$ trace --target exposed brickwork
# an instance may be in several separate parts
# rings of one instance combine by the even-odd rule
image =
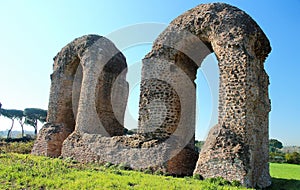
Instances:
[[[51,77],[51,85],[47,124],[42,128],[39,134],[33,150],[33,154],[52,156],[60,156],[63,141],[76,129],[87,133],[95,133],[107,136],[123,135],[124,128],[123,121],[128,93],[128,84],[125,80],[125,76],[127,67],[125,58],[110,41],[103,37],[95,35],[88,35],[76,39],[63,48],[54,59],[53,70]],[[113,83],[119,87],[114,98],[118,111],[114,112],[111,102]],[[100,58],[94,56],[101,56]],[[117,76],[119,78],[116,82]],[[54,128],[58,130],[51,130]]]
[[[219,62],[220,80],[219,103],[219,115],[218,124],[207,137],[205,148],[202,150],[194,173],[201,174],[204,178],[220,176],[230,180],[237,180],[248,187],[265,187],[270,185],[270,180],[268,164],[268,114],[270,110],[270,101],[268,97],[268,77],[264,69],[263,63],[271,49],[268,39],[254,20],[244,12],[235,7],[220,3],[200,5],[190,10],[175,19],[156,40],[151,51],[143,61],[142,85],[149,85],[153,89],[158,89],[151,94],[168,92],[171,88],[163,90],[156,88],[156,82],[145,84],[152,77],[161,80],[162,76],[167,75],[168,81],[179,81],[172,84],[172,88],[183,89],[184,84],[180,84],[181,79],[175,73],[183,70],[193,83],[197,68],[201,66],[201,62],[209,53],[214,52]],[[194,119],[194,107],[190,106],[191,111],[179,113],[176,108],[166,115],[176,114],[172,124],[159,126],[162,133],[166,133],[169,126],[182,127],[175,122],[192,114],[191,119]],[[145,129],[150,130],[144,123],[148,122],[142,113],[146,106],[143,102],[151,103],[151,96],[144,96],[150,87],[141,87],[140,120],[139,124],[140,130]],[[183,137],[194,126],[194,122],[189,122],[184,124],[187,130],[182,133]],[[188,94],[194,94],[195,88],[190,91],[184,91]],[[181,106],[186,103],[180,98]],[[153,113],[160,112],[154,108]],[[172,108],[180,107],[173,104]]]
[[[195,166],[197,159],[197,154],[195,151],[188,148],[180,149],[182,148],[177,149],[172,145],[174,144],[167,141],[162,141],[141,135],[123,136],[106,137],[96,134],[90,134],[77,132],[73,132],[64,142],[62,152],[62,157],[70,157],[81,162],[92,162],[101,163],[110,162],[114,164],[126,163],[132,168],[138,170],[152,169],[153,170],[159,170],[170,173],[169,174],[182,176],[191,175]]]
[[[36,155],[40,155],[52,157],[57,157],[61,155],[61,149],[63,142],[72,132],[73,131],[68,131],[67,128],[59,125],[55,125],[47,123],[39,132],[39,134],[32,150],[32,154]]]
[[[144,169],[148,168],[157,169],[176,175],[184,175],[199,174],[205,178],[220,176],[228,180],[239,180],[244,186],[261,188],[271,185],[268,162],[268,116],[270,109],[270,102],[268,94],[269,79],[264,69],[264,62],[271,49],[268,39],[260,28],[252,18],[244,12],[237,8],[223,3],[202,4],[174,19],[155,41],[152,50],[143,60],[141,88],[139,110],[139,123],[138,134],[130,136],[114,136],[123,134],[123,120],[128,92],[128,85],[125,79],[127,65],[124,57],[109,40],[99,36],[91,35],[76,39],[65,47],[54,59],[54,71],[51,77],[52,81],[48,114],[48,124],[43,127],[34,146],[33,153],[39,155],[72,157],[80,162],[111,162],[116,164],[127,163],[134,169]],[[213,51],[218,59],[220,79],[218,124],[211,129],[199,157],[195,151],[194,143],[195,137],[195,113],[196,95],[194,82],[197,71],[205,57]],[[112,101],[118,107],[113,110]],[[112,93],[113,85],[116,93]]]

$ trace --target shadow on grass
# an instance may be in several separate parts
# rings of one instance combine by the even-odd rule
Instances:
[[[268,190],[299,190],[300,188],[300,180],[292,179],[273,178],[272,179],[272,185],[269,187],[265,189]]]

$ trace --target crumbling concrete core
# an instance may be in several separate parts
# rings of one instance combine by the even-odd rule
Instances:
[[[128,93],[128,85],[125,79],[127,66],[125,58],[109,40],[101,36],[89,35],[76,39],[65,47],[61,51],[54,59],[54,63],[48,114],[48,123],[41,129],[32,153],[39,155],[72,157],[83,162],[111,162],[116,164],[127,163],[134,169],[143,169],[150,168],[167,172],[176,175],[186,175],[199,174],[205,178],[215,177],[219,176],[231,181],[237,180],[247,187],[266,187],[271,184],[268,161],[268,116],[271,108],[268,92],[269,78],[264,68],[264,62],[271,49],[270,44],[265,34],[254,20],[242,10],[224,3],[213,3],[199,5],[176,18],[159,36],[154,43],[152,50],[143,60],[139,112],[138,134],[123,137],[123,122]],[[219,107],[218,124],[211,129],[202,150],[199,156],[195,150],[194,140],[195,136],[195,113],[196,97],[194,80],[204,58],[211,53],[215,53],[218,61],[219,71]]]

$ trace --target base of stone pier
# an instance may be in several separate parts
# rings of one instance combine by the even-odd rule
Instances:
[[[195,150],[185,147],[181,149],[174,149],[171,145],[164,142],[160,142],[155,139],[150,139],[140,135],[106,137],[99,135],[74,132],[64,141],[62,148],[62,157],[70,157],[80,162],[85,163],[91,162],[102,163],[109,162],[113,164],[124,164],[129,165],[132,169],[137,170],[151,169],[153,171],[159,170],[171,175],[182,176],[192,175],[198,158],[198,154]]]

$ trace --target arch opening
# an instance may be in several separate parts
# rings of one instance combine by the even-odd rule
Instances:
[[[217,124],[218,120],[218,102],[219,96],[218,98],[219,92],[219,73],[218,62],[214,53],[211,53],[204,59],[200,67],[197,71],[195,82],[196,86],[196,125],[195,138],[199,145],[204,143],[206,139],[210,128]],[[202,146],[197,146],[200,147]]]
[[[142,75],[141,102],[148,102],[151,98],[143,96],[144,92],[156,86],[154,82],[148,84],[147,79],[152,78],[163,79],[171,82],[172,86],[177,89],[177,94],[183,94],[179,91],[187,93],[189,97],[179,95],[180,99],[181,112],[176,115],[181,120],[175,131],[179,130],[179,137],[185,143],[189,135],[189,143],[182,145],[192,149],[195,131],[195,90],[189,90],[185,87],[190,83],[195,84],[196,71],[206,56],[214,51],[218,60],[219,78],[218,123],[210,131],[198,159],[194,173],[202,175],[204,178],[209,177],[221,176],[228,180],[237,180],[248,187],[267,187],[270,183],[270,178],[268,166],[268,114],[270,110],[270,104],[268,96],[268,76],[264,70],[263,63],[267,55],[271,50],[269,42],[265,35],[254,20],[244,12],[237,8],[226,4],[218,3],[199,5],[199,6],[186,12],[172,21],[156,40],[151,51],[145,58],[143,62]],[[190,154],[180,155],[180,153],[171,158],[175,160],[180,156],[192,161]],[[144,129],[147,118],[140,117],[139,128]],[[186,80],[178,75],[179,71],[183,73],[190,79]],[[140,104],[141,115],[143,109],[147,109],[147,104]],[[182,167],[171,167],[177,161],[170,163],[170,168],[177,168],[179,173]],[[160,130],[164,131],[168,127],[162,125]],[[171,112],[176,113],[176,108]]]

